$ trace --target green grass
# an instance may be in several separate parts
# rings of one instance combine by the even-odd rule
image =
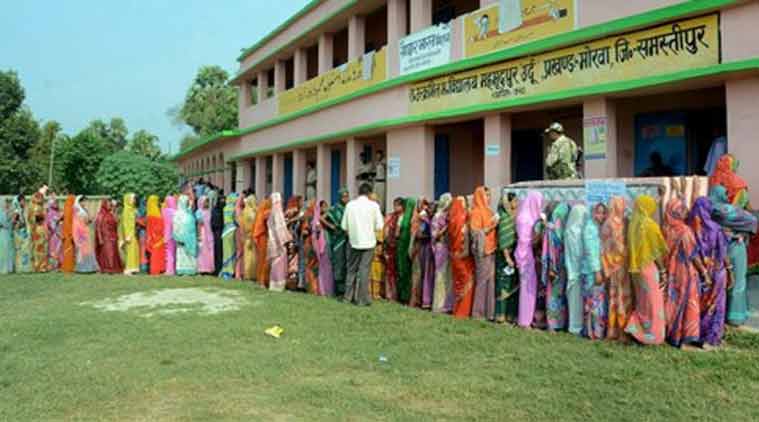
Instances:
[[[472,321],[462,321],[379,302],[369,308],[358,308],[331,300],[297,293],[272,294],[248,284],[203,278],[72,276],[52,275],[0,276],[0,421],[67,420],[105,421],[348,420],[405,420],[586,421],[697,420],[732,421],[759,420],[759,339],[751,335],[730,333],[727,349],[712,353],[684,352],[667,347],[649,348],[586,341],[562,334],[554,335]],[[80,304],[158,288],[206,286],[238,290],[248,303],[239,311],[208,316],[192,312],[143,318],[138,311],[105,312]],[[263,335],[264,329],[275,324],[283,325],[286,334],[278,340]],[[388,363],[379,362],[379,355],[386,355]]]

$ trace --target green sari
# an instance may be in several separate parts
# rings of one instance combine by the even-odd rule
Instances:
[[[238,196],[235,192],[226,197],[226,201],[223,210],[223,219],[224,225],[221,237],[222,243],[222,266],[219,276],[226,280],[234,279],[237,258],[236,243],[236,232],[237,228],[236,219],[236,204]]]
[[[330,249],[330,258],[332,266],[335,290],[335,296],[342,297],[345,292],[345,284],[347,269],[348,236],[346,232],[342,230],[341,225],[346,206],[339,200],[330,209],[327,216],[331,223],[335,226],[335,230],[328,230],[329,243]],[[338,198],[341,198],[346,189],[341,189],[338,194]]]
[[[4,205],[0,205],[0,274],[5,274],[12,273],[14,268],[15,254],[15,246],[13,243],[13,227],[10,216],[7,214]]]
[[[515,270],[510,274],[505,273],[507,262],[504,256],[504,251],[507,249],[513,254],[516,237],[514,220],[511,214],[500,204],[498,209],[499,221],[497,229],[498,243],[498,249],[495,255],[496,269],[496,280],[495,291],[496,295],[495,310],[495,318],[497,322],[512,321],[516,320],[518,312],[517,293],[519,284]]]
[[[16,221],[13,234],[15,251],[15,273],[28,273],[32,272],[31,251],[31,243],[25,211],[20,204],[19,199],[13,199],[13,212]]]
[[[398,279],[397,285],[398,299],[401,303],[407,304],[411,296],[411,289],[412,263],[408,252],[411,241],[411,224],[414,211],[416,207],[416,200],[408,197],[405,201],[404,211],[400,227],[400,234],[397,245],[397,257]]]

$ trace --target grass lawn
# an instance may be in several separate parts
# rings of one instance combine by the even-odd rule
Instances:
[[[72,420],[103,421],[350,420],[423,420],[568,421],[607,420],[759,421],[759,336],[730,333],[727,348],[714,353],[682,352],[669,347],[647,348],[581,340],[562,333],[554,335],[472,321],[462,321],[382,302],[363,309],[304,294],[266,292],[250,284],[205,278],[46,275],[0,276],[0,421]],[[246,303],[240,310],[208,315],[195,308],[181,313],[145,315],[146,308],[110,313],[85,304],[143,291],[188,287],[236,290]],[[264,335],[264,329],[279,323],[286,331],[279,341]]]

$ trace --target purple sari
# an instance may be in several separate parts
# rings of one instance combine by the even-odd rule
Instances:
[[[519,272],[520,279],[519,312],[518,322],[521,327],[530,327],[533,321],[535,313],[537,293],[537,276],[533,246],[534,228],[540,217],[542,209],[543,198],[541,193],[537,191],[529,191],[526,198],[520,202],[517,212],[516,227],[518,239],[515,253],[515,257]]]
[[[199,240],[198,245],[197,272],[203,274],[212,274],[215,268],[214,251],[214,240],[210,222],[211,215],[208,198],[203,195],[198,201],[198,209],[196,212],[196,219],[198,226],[198,236]]]
[[[420,229],[423,237],[419,242],[420,246],[419,255],[420,265],[422,269],[422,309],[430,309],[432,306],[435,276],[435,259],[433,251],[431,236],[431,225],[429,216],[420,216],[421,220]]]
[[[321,210],[319,203],[316,203],[313,218],[311,222],[311,237],[312,245],[318,261],[318,273],[319,291],[322,296],[334,296],[334,281],[331,263],[329,256],[329,249],[327,243],[326,234],[323,229],[320,222]]]
[[[437,212],[433,218],[431,223],[433,240],[433,249],[435,273],[434,282],[434,287],[432,309],[433,312],[448,313],[452,312],[453,298],[453,290],[449,260],[449,252],[447,231],[448,229],[448,215],[447,209],[443,212]]]
[[[177,202],[175,197],[172,195],[166,197],[166,206],[162,211],[162,215],[164,222],[164,238],[166,254],[166,258],[165,275],[175,275],[176,271],[176,242],[173,237],[173,221],[176,210]]]

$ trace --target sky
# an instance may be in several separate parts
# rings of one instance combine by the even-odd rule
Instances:
[[[177,152],[180,139],[190,129],[177,127],[166,114],[169,109],[181,103],[198,68],[204,65],[219,65],[233,75],[239,68],[236,60],[242,49],[251,46],[304,6],[309,0],[73,0],[60,1],[39,0],[0,0],[0,70],[16,70],[26,91],[26,103],[39,121],[56,120],[61,123],[65,133],[73,135],[94,119],[124,118],[131,134],[142,128],[159,136],[164,152]]]

